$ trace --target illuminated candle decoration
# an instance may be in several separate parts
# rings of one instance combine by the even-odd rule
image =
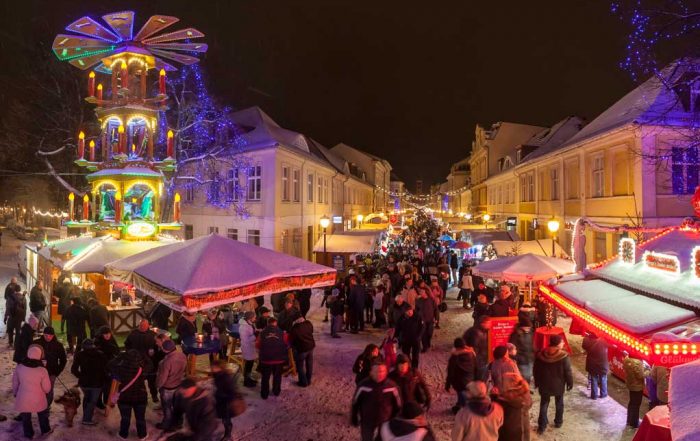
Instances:
[[[636,244],[633,238],[622,238],[619,243],[619,255],[620,259],[623,263],[630,264],[634,264],[636,259]]]
[[[69,220],[72,221],[74,220],[74,200],[75,196],[73,192],[71,192],[68,197],[69,201]]]
[[[89,220],[89,197],[86,193],[83,198],[83,207],[82,218],[85,222]]]
[[[176,192],[174,196],[174,222],[180,222],[180,212],[181,214],[180,207],[181,199],[180,194]]]
[[[89,73],[88,84],[88,94],[91,98],[95,96],[95,73],[96,72],[92,71]]]
[[[168,158],[174,158],[174,134],[172,130],[168,130],[167,135],[167,149],[166,153]]]
[[[124,127],[121,123],[118,127],[118,145],[117,152],[118,154],[125,153],[126,151],[126,135]]]
[[[115,200],[115,222],[120,223],[121,221],[122,205],[121,200],[122,202],[122,195],[120,191],[117,191],[114,196]]]
[[[136,148],[135,144],[132,144],[131,153],[131,155],[135,157],[136,155]]]
[[[124,60],[121,63],[121,87],[124,88],[128,88],[128,73],[127,64]]]
[[[85,136],[84,132],[80,131],[78,137],[78,157],[83,160],[84,156],[85,140]]]
[[[691,252],[691,275],[696,281],[700,281],[700,246],[695,246]]]
[[[165,95],[166,93],[166,71],[162,68],[159,73],[159,94],[161,95]]]
[[[94,162],[95,160],[95,147],[96,145],[94,140],[91,140],[89,144],[89,160],[90,162]]]
[[[100,102],[103,98],[103,88],[102,84],[98,84],[97,87],[97,100],[100,100]]]

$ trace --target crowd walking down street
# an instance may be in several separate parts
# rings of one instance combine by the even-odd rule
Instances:
[[[311,308],[302,312],[298,293],[272,296],[272,307],[258,306],[241,314],[238,324],[242,362],[237,377],[228,363],[200,359],[211,372],[211,380],[194,381],[186,377],[186,358],[181,349],[179,335],[195,335],[201,329],[217,334],[223,314],[209,314],[205,317],[182,315],[172,336],[154,332],[146,319],[119,344],[109,328],[92,320],[93,310],[75,295],[66,311],[77,305],[87,311],[82,329],[69,322],[63,332],[50,326],[40,327],[38,315],[31,314],[14,335],[13,347],[0,353],[0,382],[13,391],[0,401],[0,412],[10,418],[0,425],[0,432],[27,438],[49,432],[52,439],[95,440],[116,436],[125,439],[250,439],[273,440],[320,439],[357,440],[461,440],[584,439],[586,431],[620,435],[618,421],[627,411],[606,396],[605,389],[612,389],[594,366],[601,345],[584,344],[592,360],[584,366],[592,376],[597,371],[599,385],[594,402],[585,379],[555,337],[544,351],[536,352],[532,346],[532,321],[523,314],[507,345],[497,347],[488,357],[489,310],[509,297],[503,290],[483,312],[462,299],[472,297],[459,274],[444,288],[430,267],[449,260],[442,250],[408,239],[385,258],[375,257],[357,262],[352,272],[324,292],[311,295]],[[236,414],[233,403],[243,400],[248,404],[246,412]],[[425,249],[425,265],[413,252],[418,244]],[[119,380],[118,394],[110,390],[111,379]],[[602,422],[591,419],[603,410],[608,417]],[[8,279],[8,294],[21,285]],[[631,390],[631,411],[634,418],[635,396]],[[87,430],[95,425],[105,429],[99,433]],[[38,415],[38,426],[32,425],[32,414]],[[623,439],[631,439],[632,432],[623,432]],[[548,409],[550,400],[555,402],[554,411]],[[105,415],[113,401],[115,410]]]

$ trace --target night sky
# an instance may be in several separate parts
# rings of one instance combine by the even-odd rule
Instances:
[[[617,67],[623,53],[626,29],[617,17],[611,16],[607,1],[574,0],[560,1],[422,1],[250,0],[48,1],[3,1],[0,7],[0,59],[4,68],[0,74],[0,99],[12,97],[12,81],[21,81],[20,73],[8,61],[22,57],[22,45],[45,44],[48,56],[53,37],[72,21],[83,15],[96,16],[125,9],[137,11],[137,28],[152,14],[176,15],[183,20],[172,29],[193,26],[205,33],[210,52],[203,58],[212,92],[235,109],[257,104],[284,127],[306,134],[330,147],[341,141],[386,158],[410,188],[418,177],[433,183],[444,179],[452,162],[468,156],[476,123],[487,124],[501,120],[547,126],[572,113],[592,119],[633,87],[627,73]]]

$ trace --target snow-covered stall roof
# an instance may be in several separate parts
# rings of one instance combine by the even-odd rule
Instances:
[[[593,303],[606,300],[619,299],[636,295],[635,293],[608,283],[603,280],[583,280],[561,283],[556,286],[556,290],[566,296],[566,298],[581,306],[585,306],[589,302]]]
[[[108,264],[106,268],[106,276],[110,279],[129,283],[149,295],[177,310],[201,310],[261,295],[306,288],[313,288],[331,285],[335,282],[336,271],[332,268],[309,262],[299,258],[212,234],[191,240],[158,247]]]
[[[500,257],[496,259],[480,263],[473,270],[473,274],[492,279],[516,282],[538,281],[545,280],[561,275],[573,273],[575,269],[573,262],[556,258],[540,256],[532,254],[525,254],[516,256]]]
[[[512,231],[492,229],[465,229],[460,233],[467,236],[469,242],[475,245],[481,244],[482,245],[487,245],[495,241],[504,241],[508,242],[519,241],[520,239],[516,232]]]
[[[63,268],[64,265],[101,241],[107,240],[107,236],[103,237],[83,236],[57,240],[49,243],[39,250],[38,254],[43,257],[49,260],[59,268]]]
[[[604,319],[610,323],[617,325],[620,329],[640,335],[646,334],[674,324],[681,323],[695,317],[695,313],[691,311],[640,295],[634,295],[615,299],[586,302],[585,308],[597,316]]]
[[[495,240],[491,242],[496,251],[497,255],[502,256],[506,256],[512,254],[513,250],[517,249],[518,254],[525,254],[529,253],[544,256],[551,256],[552,244],[552,239],[538,239],[540,240],[522,241],[511,241]],[[558,257],[562,256],[568,258],[569,256],[556,240],[555,243],[555,255]]]
[[[600,267],[591,269],[591,273],[600,278],[611,281],[654,296],[694,308],[700,308],[700,280],[696,280],[691,269],[693,248],[700,245],[700,232],[695,229],[673,228],[636,247],[635,264],[624,263],[618,258]],[[675,256],[680,264],[680,274],[648,268],[642,260],[644,251],[649,251]]]
[[[671,370],[669,385],[669,406],[673,409],[670,415],[671,419],[670,423],[672,439],[675,441],[697,441],[700,437],[700,424],[698,424],[698,415],[700,415],[700,402],[698,399],[698,379],[700,376],[700,359],[692,362],[673,367]]]
[[[118,240],[108,236],[108,238],[97,242],[91,247],[66,264],[63,269],[77,273],[103,273],[106,264],[150,249],[175,242],[175,240],[162,239],[151,241],[134,241]]]
[[[382,231],[373,230],[357,231],[332,234],[326,236],[326,252],[333,253],[357,253],[364,254],[377,252],[377,243]],[[323,237],[321,237],[314,246],[313,252],[323,252],[324,248]]]

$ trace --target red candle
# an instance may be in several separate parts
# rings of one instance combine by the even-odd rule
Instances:
[[[173,158],[174,160],[174,134],[172,130],[167,131],[167,149],[166,153],[168,158]]]
[[[72,221],[74,220],[74,200],[75,196],[73,192],[71,192],[68,197],[69,201],[69,220]]]
[[[91,97],[95,96],[95,73],[96,72],[92,71],[89,73],[88,86],[88,95]]]
[[[121,192],[117,191],[115,195],[115,221],[116,223],[120,223],[121,219],[121,212],[122,208],[121,201],[122,197]]]
[[[97,100],[100,101],[103,99],[103,88],[102,84],[98,84],[97,87]]]
[[[89,160],[90,162],[94,162],[95,160],[95,141],[93,140],[91,140],[89,144]]]
[[[124,126],[120,124],[118,128],[118,141],[117,154],[125,154],[126,152],[126,135],[125,131]]]
[[[162,68],[159,73],[159,94],[161,95],[165,95],[166,93],[166,71]]]
[[[180,202],[181,198],[179,194],[180,193],[175,193],[174,200],[174,222],[179,223],[180,221],[180,212],[181,214],[180,207]]]
[[[128,72],[127,63],[123,60],[121,63],[121,87],[124,88],[128,88]]]
[[[87,221],[89,220],[89,197],[86,193],[83,198],[83,207],[82,220]]]
[[[83,159],[84,157],[85,137],[85,135],[83,131],[79,132],[78,141],[78,155],[79,159]]]

